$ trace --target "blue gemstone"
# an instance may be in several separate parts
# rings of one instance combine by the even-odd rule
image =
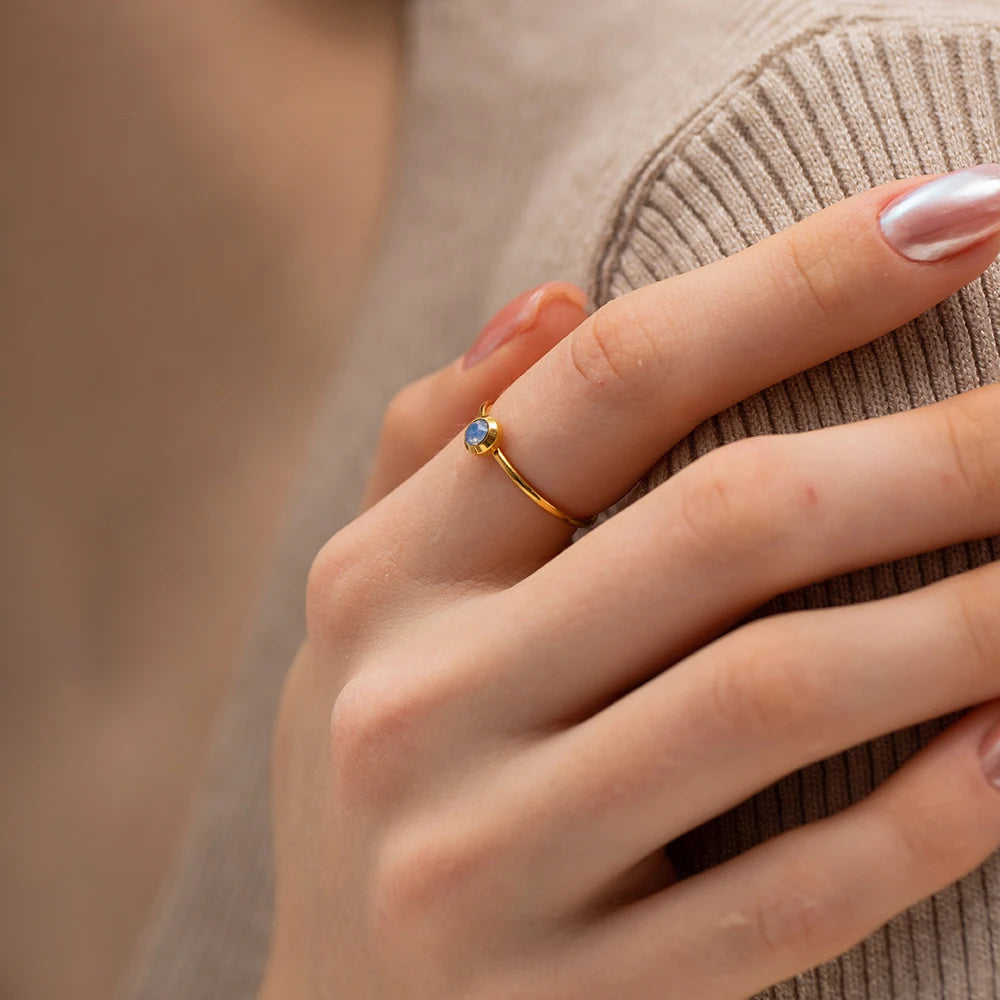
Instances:
[[[485,439],[489,431],[489,425],[486,419],[482,418],[478,418],[471,422],[466,429],[464,438],[466,443],[471,446],[476,446],[482,443]]]

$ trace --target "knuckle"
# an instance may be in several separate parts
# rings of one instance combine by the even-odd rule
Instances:
[[[974,399],[961,395],[949,399],[939,410],[947,465],[945,476],[947,482],[955,484],[976,505],[994,500],[1000,487],[1000,476],[998,472],[998,462],[989,428],[995,426],[995,419],[1000,419],[1000,407],[993,406],[994,413],[986,414],[982,405],[985,399],[992,403],[995,396],[999,403],[1000,398],[994,393],[973,393]]]
[[[743,463],[742,477],[746,477],[748,471],[744,458],[736,459],[738,449],[727,447],[710,454],[693,465],[687,481],[678,481],[680,521],[687,535],[699,544],[712,548],[721,546],[745,536],[753,526],[754,508],[747,500],[753,493],[745,493],[737,487],[737,462]],[[740,448],[738,453],[743,454],[746,449]]]
[[[362,620],[357,612],[367,604],[366,597],[369,587],[363,568],[370,564],[371,556],[359,532],[351,525],[341,530],[325,543],[314,558],[309,568],[305,590],[307,635],[314,639],[343,642],[356,637]]]
[[[802,738],[811,733],[817,705],[823,703],[820,677],[823,672],[815,669],[785,625],[792,616],[782,615],[745,625],[731,636],[733,650],[729,656],[721,657],[710,672],[706,672],[712,717],[725,731],[738,733],[741,743],[751,742],[758,746],[769,746],[777,739]]]
[[[840,950],[844,936],[850,933],[849,915],[843,913],[842,898],[833,887],[823,882],[815,872],[803,870],[801,866],[796,866],[754,902],[751,922],[756,948],[777,960],[824,958]]]
[[[398,793],[411,775],[433,725],[435,693],[426,685],[401,681],[401,670],[389,671],[389,677],[383,677],[385,670],[369,669],[351,677],[338,693],[330,714],[329,750],[338,792],[350,800],[371,803],[384,802]]]
[[[442,928],[457,920],[460,927],[463,913],[467,916],[469,903],[480,895],[479,888],[492,863],[491,852],[485,838],[465,830],[462,824],[438,819],[431,822],[403,827],[386,839],[378,853],[372,884],[372,899],[378,926],[388,942],[394,940],[400,932],[433,925]]]
[[[645,311],[640,309],[632,296],[624,296],[604,305],[569,336],[569,362],[574,376],[588,392],[599,391],[604,395],[609,391],[626,389],[631,399],[654,379],[662,366],[657,350],[657,339]]]
[[[773,245],[774,250],[767,258],[773,283],[782,301],[802,303],[807,311],[816,313],[825,318],[836,318],[841,314],[846,304],[847,290],[836,261],[831,254],[829,244],[817,227],[810,225],[798,225],[787,229]]]
[[[953,588],[953,599],[959,634],[965,647],[966,657],[971,663],[974,675],[995,683],[997,669],[1000,664],[1000,624],[997,620],[996,607],[996,590],[992,587],[982,588],[980,575],[974,574],[970,580],[959,580]]]
[[[789,480],[793,472],[780,446],[767,437],[752,437],[720,447],[694,463],[686,479],[678,479],[680,522],[687,535],[700,545],[711,548],[757,549],[775,539],[776,533],[787,519],[781,516],[785,511],[775,509],[774,504],[780,501],[783,508],[789,508],[788,498],[779,498],[779,493],[790,494],[793,490]]]

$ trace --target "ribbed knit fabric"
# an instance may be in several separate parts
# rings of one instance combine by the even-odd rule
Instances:
[[[400,177],[384,249],[358,323],[358,336],[322,417],[310,469],[287,526],[247,651],[218,730],[204,792],[174,878],[168,886],[125,994],[133,1000],[241,1000],[252,996],[263,960],[270,916],[271,868],[267,817],[269,732],[280,681],[302,634],[302,595],[308,562],[324,540],[354,515],[387,399],[401,384],[462,353],[488,315],[518,291],[560,277],[589,286],[597,304],[650,281],[721,258],[851,193],[888,179],[1000,159],[1000,4],[995,0],[908,0],[904,3],[849,3],[842,0],[545,0],[421,0],[411,5],[412,70]],[[996,267],[964,291],[895,334],[769,390],[700,427],[665,459],[630,499],[725,440],[846,422],[920,405],[999,378],[1000,289]],[[842,958],[760,995],[799,1000],[1000,1000],[1000,855],[982,869],[900,917]],[[786,828],[820,817],[864,795],[944,726],[939,721],[899,733],[806,769],[671,846],[681,870],[696,871]],[[985,541],[859,573],[782,598],[764,611],[854,602],[906,590],[999,556],[997,544]],[[666,966],[662,1000],[682,1000],[671,993]]]
[[[837,200],[891,179],[1000,159],[1000,30],[984,23],[942,25],[861,18],[818,25],[777,47],[659,148],[629,190],[597,266],[595,297],[597,303],[738,251]],[[704,423],[666,457],[627,499],[631,502],[706,451],[746,436],[793,432],[861,420],[927,404],[1000,378],[1000,289],[997,267],[939,306],[890,335],[773,387]],[[776,999],[974,1000],[1000,997],[1000,851],[980,869],[895,919],[847,955],[758,995]],[[958,714],[883,737],[796,773],[672,845],[670,853],[682,876],[716,864],[777,833],[837,811],[865,795],[955,718]],[[973,542],[848,575],[775,599],[761,613],[854,603],[906,591],[1000,557],[1000,540]]]

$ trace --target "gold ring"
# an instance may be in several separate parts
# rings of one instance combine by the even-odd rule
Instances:
[[[487,401],[481,405],[478,417],[467,426],[464,433],[464,441],[466,449],[473,454],[480,455],[491,454],[518,488],[545,511],[576,527],[587,527],[595,522],[597,515],[582,519],[576,518],[561,510],[540,494],[513,466],[500,449],[503,429],[489,413],[491,402]]]

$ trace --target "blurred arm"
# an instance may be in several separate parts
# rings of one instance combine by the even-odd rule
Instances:
[[[4,666],[0,716],[1,855],[4,890],[0,904],[0,994],[21,997],[108,997],[172,852],[229,665],[233,661],[322,389],[332,371],[351,301],[373,238],[390,157],[398,76],[400,3],[248,0],[10,1],[0,13],[0,174],[3,196],[0,236],[0,582]]]

